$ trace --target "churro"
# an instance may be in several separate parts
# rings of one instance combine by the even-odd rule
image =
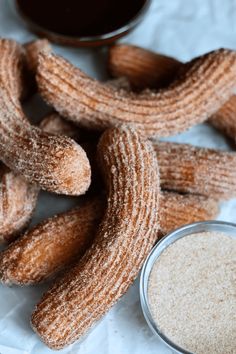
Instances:
[[[37,80],[40,92],[46,101],[51,105],[61,114],[70,120],[90,128],[102,129],[124,122],[132,124],[148,136],[167,136],[181,132],[196,124],[205,120],[214,113],[232,96],[236,83],[236,52],[222,49],[210,53],[194,60],[185,72],[177,78],[171,86],[159,92],[150,91],[149,94],[137,94],[113,88],[97,81],[89,77],[80,70],[61,57],[52,54],[40,53]]]
[[[95,322],[99,320],[126,291],[137,275],[145,259],[155,242],[158,228],[159,181],[157,161],[151,144],[142,139],[133,129],[124,126],[106,131],[100,141],[98,148],[99,161],[108,190],[108,205],[97,235],[91,247],[85,254],[81,261],[56,282],[49,291],[45,293],[41,301],[37,306],[32,316],[32,326],[42,339],[50,348],[59,349],[82,337]]]
[[[0,151],[2,161],[10,168],[17,173],[21,174],[28,182],[37,184],[43,189],[53,192],[72,195],[79,195],[84,193],[88,188],[90,184],[90,166],[85,152],[81,147],[68,137],[48,134],[30,124],[23,113],[19,100],[20,89],[16,83],[20,82],[21,73],[20,66],[23,59],[22,47],[13,41],[7,40],[0,40],[1,57],[0,64],[0,104],[1,108],[0,115]]]
[[[111,47],[109,53],[108,68],[111,74],[116,77],[121,78],[125,77],[134,87],[138,87],[139,89],[148,89],[154,86],[155,87],[163,87],[163,78],[167,77],[169,83],[174,80],[174,79],[181,70],[186,70],[187,64],[184,64],[176,60],[142,48],[130,45],[121,44]],[[209,118],[208,122],[213,126],[234,140],[236,139],[236,97],[234,94],[220,109]],[[149,91],[147,90],[145,94],[149,95]]]
[[[108,69],[111,75],[112,76],[117,78],[124,77],[129,81],[133,88],[143,89],[144,88],[156,88],[165,86],[173,80],[178,70],[182,65],[180,62],[172,58],[146,50],[136,46],[123,44],[117,44],[109,48],[108,65]]]
[[[236,153],[196,147],[186,144],[180,144],[168,142],[156,142],[154,146],[159,164],[160,172],[161,186],[163,189],[185,193],[190,193],[208,196],[214,199],[229,199],[236,195]]]
[[[35,284],[42,281],[55,274],[60,270],[77,259],[82,256],[93,240],[104,211],[104,201],[100,198],[91,198],[81,206],[77,208],[50,218],[35,226],[33,229],[29,230],[21,237],[9,246],[0,256],[0,278],[3,283],[23,285]]]

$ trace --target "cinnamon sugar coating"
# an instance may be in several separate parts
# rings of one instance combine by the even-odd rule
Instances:
[[[236,196],[236,152],[225,152],[212,149],[200,148],[187,144],[180,144],[168,142],[156,142],[154,146],[159,164],[160,172],[161,185],[163,189],[185,193],[190,193],[208,196],[214,199],[226,200]]]
[[[218,204],[214,199],[201,196],[188,194],[182,195],[177,193],[169,192],[163,192],[161,196],[160,205],[160,234],[164,235],[181,226],[191,223],[199,221],[205,221],[215,219],[219,211]]]
[[[91,243],[95,235],[104,210],[104,201],[100,198],[90,198],[82,206],[67,212],[59,214],[51,218],[47,219],[27,232],[0,254],[0,278],[3,283],[23,285],[35,284],[46,279],[77,259],[82,256]]]
[[[108,69],[111,75],[116,78],[125,77],[129,81],[133,88],[143,89],[144,88],[156,88],[166,85],[172,81],[178,70],[182,65],[180,62],[172,58],[149,51],[133,45],[117,44],[110,47],[108,58]]]
[[[70,270],[46,292],[32,315],[32,326],[42,339],[50,348],[59,349],[81,338],[110,308],[126,291],[137,275],[145,259],[155,242],[158,228],[159,181],[157,161],[151,144],[142,139],[133,129],[124,126],[106,131],[100,141],[98,148],[98,156],[108,191],[108,206],[94,242],[82,259],[74,268]]]
[[[53,192],[71,195],[79,195],[85,193],[90,184],[90,166],[86,154],[82,148],[71,139],[63,136],[58,136],[43,132],[38,128],[30,125],[23,112],[19,100],[19,87],[15,84],[20,81],[21,73],[20,67],[23,59],[22,47],[13,41],[7,40],[0,40],[0,50],[1,52],[0,65],[0,152],[2,161],[10,168],[14,171],[22,175],[28,182],[37,184],[43,189]]]
[[[113,76],[122,78],[125,77],[135,88],[135,84],[139,88],[145,89],[153,87],[163,86],[163,82],[162,77],[167,77],[173,81],[180,69],[183,71],[188,64],[184,64],[173,59],[150,51],[143,48],[121,44],[111,47],[109,53],[108,68]],[[231,138],[235,140],[236,136],[236,97],[234,94],[217,112],[212,115],[208,121],[210,124]]]
[[[80,70],[61,57],[51,54],[41,53],[39,63],[37,79],[40,92],[46,101],[50,104],[62,115],[75,122],[91,128],[102,129],[124,122],[132,124],[148,136],[169,136],[185,130],[192,126],[205,120],[219,109],[231,96],[236,85],[236,52],[222,49],[208,54],[193,60],[186,71],[172,83],[171,87],[164,89],[159,92],[152,91],[138,94],[130,93],[125,90],[120,90],[99,82],[87,76]]]
[[[11,171],[5,166],[1,163],[0,170],[0,243],[5,242],[10,242],[17,237],[20,232],[27,226],[30,220],[36,205],[38,193],[38,189],[36,186],[29,184],[21,176],[17,175]]]
[[[21,175],[16,174],[3,164],[0,164],[0,243],[5,242],[12,242],[29,223],[33,212],[36,206],[39,189],[36,185],[29,184]],[[79,130],[70,123],[64,120],[56,113],[48,114],[41,122],[40,127],[42,130],[53,134],[57,133],[72,136],[72,133],[77,136],[79,134]]]

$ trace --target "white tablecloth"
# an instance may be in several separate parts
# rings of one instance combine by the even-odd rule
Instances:
[[[121,41],[137,44],[168,55],[174,56],[184,61],[201,54],[220,47],[226,47],[236,49],[236,0],[153,0],[149,13],[139,27]],[[146,324],[141,311],[139,302],[138,283],[137,280],[124,297],[110,311],[82,343],[77,343],[62,351],[62,353],[95,354],[166,354],[171,352],[166,346],[153,336]],[[0,354],[51,353],[32,331],[29,324],[30,315],[42,292],[47,286],[20,288],[15,287],[9,288],[0,286]],[[54,46],[55,50],[68,58],[88,73],[98,78],[105,78],[105,64],[103,51],[99,50],[94,51],[63,48],[58,46]],[[28,31],[23,22],[13,10],[12,1],[0,0],[0,36],[13,38],[21,42],[32,40],[35,36]],[[175,141],[192,143],[197,145],[228,149],[227,140],[207,125],[202,125],[191,129],[185,133],[173,138]],[[77,201],[62,197],[58,197],[45,193],[41,193],[33,222],[35,223],[50,215],[68,208]],[[236,200],[231,200],[222,204],[219,220],[236,222]],[[41,108],[37,108],[37,112],[33,113],[39,116],[43,113]]]

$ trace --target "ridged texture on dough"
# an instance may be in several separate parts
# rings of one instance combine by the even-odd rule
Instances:
[[[122,123],[131,123],[148,136],[169,136],[183,131],[205,120],[219,109],[232,95],[236,84],[236,52],[222,49],[210,53],[196,59],[189,64],[187,70],[175,80],[170,87],[157,92],[152,91],[138,94],[130,93],[125,90],[120,90],[99,82],[89,77],[80,70],[61,57],[51,54],[41,53],[39,63],[37,79],[40,92],[46,101],[50,104],[62,115],[75,122],[94,129],[102,129]]]
[[[227,152],[210,149],[195,147],[191,145],[166,142],[156,142],[154,146],[159,164],[160,171],[161,187],[164,189],[186,193],[190,193],[208,196],[214,199],[229,199],[236,196],[236,152]]]
[[[136,277],[144,261],[155,242],[158,229],[159,181],[157,161],[151,144],[142,139],[133,129],[124,126],[106,131],[100,141],[98,149],[99,160],[108,190],[108,205],[105,215],[94,242],[81,261],[74,268],[69,271],[45,294],[32,315],[32,326],[46,344],[53,349],[60,349],[82,337],[94,323],[98,321],[126,291]]]
[[[0,152],[1,160],[10,168],[17,173],[21,174],[28,182],[37,184],[43,189],[61,194],[78,195],[85,193],[90,184],[91,170],[86,154],[81,147],[68,137],[62,136],[51,135],[42,131],[38,128],[30,125],[23,112],[19,100],[20,94],[20,90],[16,83],[20,82],[21,72],[21,64],[23,59],[23,52],[22,47],[15,42],[10,40],[0,40],[0,51],[1,53],[0,64]]]
[[[146,89],[153,87],[163,86],[163,78],[167,77],[171,83],[174,79],[180,70],[184,72],[189,64],[186,65],[171,58],[163,56],[143,48],[121,44],[110,47],[108,65],[110,71],[113,76],[122,78],[125,77],[134,87],[135,85],[139,88]],[[208,121],[210,124],[234,140],[236,139],[236,97],[234,94]],[[145,94],[149,95],[149,90],[147,90]]]
[[[67,212],[59,214],[51,218],[47,219],[27,232],[0,254],[0,278],[3,283],[23,285],[35,284],[46,279],[74,261],[83,255],[95,236],[105,208],[103,198],[91,198],[83,205],[77,208]]]

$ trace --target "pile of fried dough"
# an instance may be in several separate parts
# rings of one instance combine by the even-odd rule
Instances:
[[[32,327],[51,349],[60,349],[83,337],[87,332],[127,290],[137,276],[148,254],[158,239],[179,226],[192,222],[213,219],[217,216],[219,202],[236,196],[236,152],[226,152],[163,141],[158,139],[180,133],[197,124],[206,121],[232,139],[236,139],[236,97],[233,92],[236,87],[236,52],[223,49],[212,52],[185,63],[130,45],[116,44],[108,50],[108,69],[112,79],[106,82],[97,82],[63,58],[53,53],[50,43],[46,40],[39,40],[23,45],[7,39],[0,39],[0,156],[1,160],[0,193],[0,240],[8,246],[0,253],[0,279],[3,284],[30,285],[50,279],[52,284],[35,308],[31,321]],[[32,228],[28,226],[36,205],[40,189],[55,193],[76,196],[86,194],[78,207],[48,219]],[[30,123],[21,106],[37,91],[53,111],[36,126]]]

